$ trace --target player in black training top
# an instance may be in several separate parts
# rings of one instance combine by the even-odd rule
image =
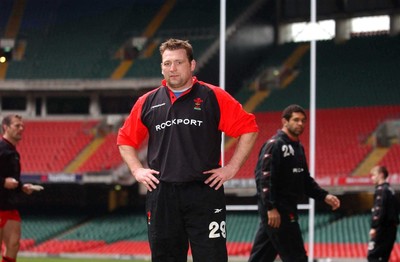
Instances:
[[[5,247],[5,251],[2,255],[2,262],[15,262],[16,260],[19,249],[19,243],[21,236],[21,218],[16,204],[16,200],[19,194],[24,193],[29,194],[33,193],[32,184],[22,184],[20,177],[21,173],[20,162],[20,156],[16,148],[17,145],[22,138],[22,136],[24,129],[24,124],[20,115],[6,115],[2,121],[2,128],[3,134],[1,139],[0,137],[0,247],[3,243]]]
[[[374,202],[372,210],[371,223],[371,228],[369,233],[370,241],[368,247],[368,252],[367,257],[369,262],[382,261],[389,261],[390,255],[396,238],[397,230],[397,226],[399,223],[399,204],[394,192],[387,180],[389,173],[385,166],[375,166],[371,171],[371,179],[375,185]]]
[[[255,238],[249,261],[254,262],[263,262],[274,261],[278,254],[284,262],[308,261],[298,221],[297,203],[304,195],[319,200],[323,200],[335,210],[340,207],[340,200],[335,196],[330,194],[319,186],[309,173],[304,149],[299,140],[299,136],[303,133],[306,121],[306,113],[299,105],[290,105],[282,113],[282,128],[270,139],[261,148],[255,172],[258,200],[259,212],[261,219],[260,225]]]

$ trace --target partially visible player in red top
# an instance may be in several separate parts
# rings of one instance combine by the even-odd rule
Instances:
[[[193,55],[192,47],[189,42],[177,39],[170,39],[160,45],[162,74],[164,78],[162,85],[139,98],[119,132],[117,142],[122,157],[136,180],[147,188],[146,211],[148,226],[148,234],[153,261],[172,261],[176,262],[187,261],[188,249],[190,245],[194,261],[222,262],[227,261],[224,182],[234,177],[248,157],[257,137],[258,129],[254,115],[247,113],[237,101],[223,89],[198,80],[193,75],[196,65]],[[234,155],[226,165],[221,168],[221,132],[238,139]],[[143,166],[139,159],[137,150],[148,136],[147,167]]]
[[[22,192],[29,194],[33,193],[32,184],[23,184],[20,180],[20,156],[15,147],[22,138],[24,127],[21,116],[17,115],[7,115],[2,122],[2,127],[3,135],[0,141],[0,247],[3,242],[6,250],[2,255],[2,262],[15,262],[16,260],[19,249],[19,243],[21,235],[21,220],[20,215],[15,204],[15,197]]]

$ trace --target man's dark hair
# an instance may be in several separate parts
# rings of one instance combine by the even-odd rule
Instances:
[[[190,62],[192,61],[194,57],[193,54],[193,49],[191,45],[188,40],[172,39],[172,38],[162,43],[159,48],[161,56],[162,56],[165,51],[168,50],[177,50],[182,49],[186,50],[187,56]]]
[[[385,179],[388,177],[389,173],[386,167],[387,166],[379,166],[378,171],[378,172],[383,174]]]
[[[295,111],[297,113],[301,113],[306,117],[307,117],[304,109],[300,106],[296,104],[292,104],[285,108],[282,114],[282,118],[285,118],[288,122],[292,116],[292,115]]]

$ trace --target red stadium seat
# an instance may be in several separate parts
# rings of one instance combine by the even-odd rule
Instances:
[[[19,151],[21,155],[21,164],[23,173],[37,173],[62,172],[65,168],[94,137],[92,129],[99,121],[71,121],[67,120],[63,121],[27,121],[25,123],[25,131],[24,138],[19,145]]]

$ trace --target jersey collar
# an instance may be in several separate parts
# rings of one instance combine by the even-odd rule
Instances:
[[[164,78],[162,81],[162,86],[164,86],[168,91],[171,102],[174,103],[177,99],[177,98],[173,92],[168,88],[166,84],[166,80]],[[191,87],[185,91],[185,92],[180,95],[183,96],[191,91],[192,88],[194,84],[198,82],[197,77],[193,76],[192,79],[192,87]]]

